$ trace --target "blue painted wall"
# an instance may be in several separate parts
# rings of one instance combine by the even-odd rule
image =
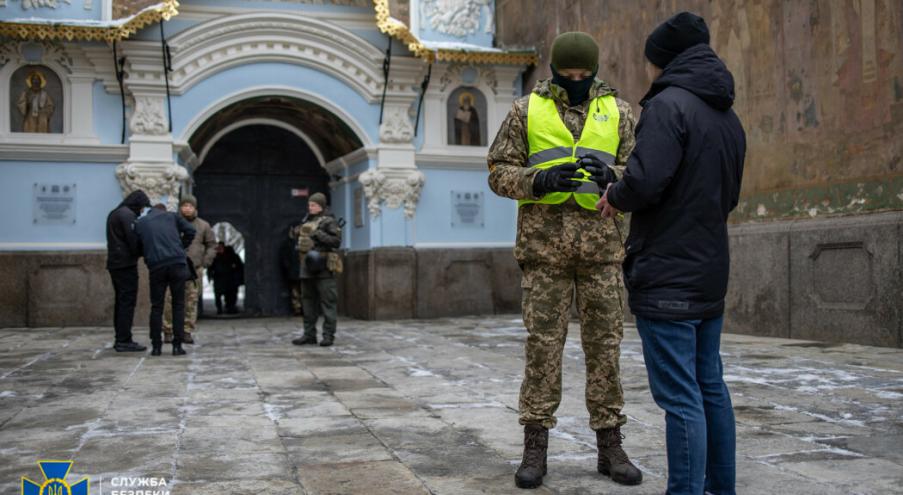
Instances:
[[[345,183],[341,188],[343,192],[344,204],[341,215],[346,219],[345,233],[346,239],[345,248],[352,250],[364,250],[370,247],[370,238],[371,219],[367,210],[366,197],[362,197],[363,201],[362,207],[364,211],[363,220],[363,227],[354,227],[354,191],[363,187],[358,183]],[[348,167],[347,176],[353,176],[362,173],[371,167],[371,162],[367,158],[358,163]]]
[[[123,125],[122,118],[122,108],[120,95],[107,93],[101,81],[95,81],[93,88],[93,95],[94,125],[95,133],[102,144],[121,144],[121,133]],[[128,132],[126,121],[126,131]]]
[[[0,161],[0,210],[8,213],[0,216],[0,243],[105,243],[105,223],[107,214],[122,200],[121,190],[115,176],[115,164],[20,162]],[[33,225],[33,186],[35,182],[58,184],[77,183],[76,208],[76,225]],[[53,249],[67,249],[63,246]]]
[[[415,219],[416,243],[438,243],[445,244],[466,243],[484,243],[513,244],[515,238],[517,209],[515,201],[495,195],[490,189],[487,182],[487,172],[479,170],[459,170],[427,169],[422,171],[426,177]],[[483,192],[483,217],[485,226],[481,228],[474,227],[452,228],[451,191]]]
[[[226,96],[254,87],[292,86],[317,94],[341,107],[358,121],[372,142],[378,142],[378,130],[379,108],[378,104],[368,104],[361,95],[334,77],[307,67],[278,63],[261,63],[238,66],[214,75],[200,82],[184,94],[172,98],[173,120],[173,136],[180,139],[190,121],[199,115],[209,106]]]

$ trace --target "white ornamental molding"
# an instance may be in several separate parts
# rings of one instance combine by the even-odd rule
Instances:
[[[134,97],[134,111],[130,121],[130,129],[133,134],[144,135],[163,135],[168,133],[168,123],[165,112],[163,97],[138,95]]]
[[[403,206],[406,218],[413,218],[426,177],[419,170],[381,170],[377,169],[367,171],[361,174],[358,179],[361,183],[368,202],[368,211],[373,218],[380,216],[381,203],[385,203],[386,207],[396,209]]]
[[[379,193],[383,187],[386,178],[384,174],[377,170],[369,170],[360,174],[358,181],[362,184],[365,196],[368,202],[368,210],[372,218],[378,217],[380,213],[380,197]]]
[[[475,86],[481,83],[486,85],[493,93],[497,95],[498,79],[494,68],[488,65],[479,67],[457,63],[453,63],[445,70],[440,79],[439,90],[444,93],[450,85],[454,84],[456,86],[460,84],[471,86]],[[478,72],[478,76],[476,80],[465,83],[462,77],[462,72],[468,68]]]
[[[492,9],[492,0],[422,0],[422,12],[432,29],[438,32],[461,38],[465,38],[477,32],[480,26],[481,14],[485,9],[488,13],[486,32],[491,34],[494,23]]]
[[[116,175],[122,189],[124,196],[136,190],[143,190],[150,198],[152,203],[160,202],[162,196],[168,196],[167,207],[171,210],[177,209],[179,186],[189,178],[188,171],[175,163],[166,165],[134,162],[125,162],[116,167]]]
[[[31,42],[21,42],[7,41],[0,44],[0,66],[10,62],[20,65],[28,63],[55,64],[67,72],[71,74],[73,70],[74,61],[72,56],[68,53],[63,45],[57,42],[49,41],[44,41],[39,43]],[[40,46],[40,59],[36,60],[26,60],[22,52],[25,47],[30,45],[33,46],[36,44]]]
[[[71,4],[71,0],[62,0],[62,2],[55,0],[22,0],[22,8],[26,10],[31,9],[44,8],[55,9],[59,7],[61,3]]]
[[[407,143],[411,142],[414,136],[414,128],[409,115],[408,108],[400,106],[387,106],[385,110],[383,121],[379,128],[380,140],[383,143]]]

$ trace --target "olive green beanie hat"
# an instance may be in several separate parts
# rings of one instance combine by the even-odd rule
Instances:
[[[327,200],[325,194],[318,192],[309,197],[309,202],[316,203],[322,208],[326,208],[327,204]]]
[[[599,48],[596,42],[589,34],[581,32],[567,32],[559,35],[553,40],[551,51],[551,64],[556,70],[567,69],[583,69],[595,72],[598,68]]]

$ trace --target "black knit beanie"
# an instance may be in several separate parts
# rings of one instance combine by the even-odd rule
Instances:
[[[701,43],[709,44],[710,38],[709,30],[703,18],[690,12],[680,12],[669,19],[654,29],[647,39],[645,46],[645,55],[647,59],[659,68],[664,68],[675,58],[686,49]]]

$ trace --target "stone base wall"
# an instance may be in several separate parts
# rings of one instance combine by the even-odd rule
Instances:
[[[114,296],[111,279],[105,268],[106,253],[102,251],[68,252],[0,252],[0,327],[105,326],[112,327]],[[148,323],[149,309],[148,275],[145,267],[139,263],[139,290],[135,321],[136,326],[146,327]]]
[[[727,300],[726,327],[730,332],[777,337],[903,348],[903,212],[823,219],[735,226],[730,231],[732,270]]]
[[[496,249],[421,249],[398,247],[346,253],[345,271],[339,280],[341,313],[357,318],[370,319],[431,318],[464,315],[519,313],[521,296],[520,279],[521,275],[510,248]]]

